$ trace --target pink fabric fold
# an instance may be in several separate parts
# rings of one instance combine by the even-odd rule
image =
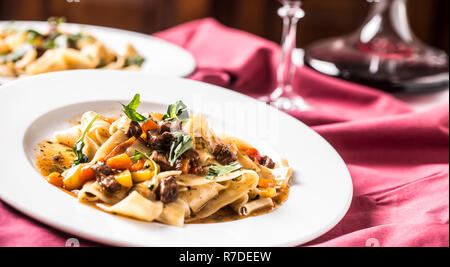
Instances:
[[[304,67],[297,67],[294,85],[296,92],[315,108],[307,112],[293,111],[292,115],[309,125],[331,143],[343,157],[351,173],[354,185],[354,198],[349,212],[339,224],[326,234],[306,245],[309,246],[449,246],[449,104],[419,113],[413,112],[406,104],[385,93],[370,88],[324,76]],[[269,94],[275,86],[275,72],[280,52],[278,45],[247,33],[225,27],[212,19],[193,21],[154,35],[183,47],[193,54],[199,67],[190,78],[229,88],[255,97]],[[29,218],[0,202],[0,246],[63,246],[70,235],[53,230]],[[89,242],[81,240],[81,245],[93,245]]]

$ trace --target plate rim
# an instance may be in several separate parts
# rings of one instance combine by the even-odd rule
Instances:
[[[352,177],[345,162],[333,146],[319,134],[300,120],[286,113],[280,111],[272,107],[268,107],[281,116],[288,117],[307,128],[309,132],[320,138],[328,147],[344,168],[346,175],[348,189],[348,193],[346,197],[346,203],[335,219],[331,221],[320,231],[315,232],[305,237],[299,238],[289,241],[279,243],[275,243],[270,246],[298,246],[306,244],[312,241],[326,233],[335,227],[346,215],[351,205],[354,193]],[[85,231],[80,229],[59,224],[54,220],[48,217],[41,217],[25,204],[16,202],[0,189],[0,199],[18,211],[33,219],[46,225],[62,231],[67,234],[71,234],[89,241],[107,245],[120,246],[134,246],[133,242],[129,242],[124,240],[117,240],[114,238],[104,238],[99,235],[93,236]],[[71,70],[65,71],[48,73],[27,77],[13,81],[0,87],[0,94],[4,91],[9,90],[9,87],[14,87],[16,83],[22,83],[28,80],[41,79],[48,76],[61,75],[66,75],[70,72],[78,73],[85,72],[113,72],[123,73],[123,71],[99,70]],[[218,86],[202,82],[179,77],[169,77],[158,75],[147,75],[147,77],[154,77],[160,79],[173,79],[182,80],[192,84],[205,85],[209,87],[214,87],[219,90],[253,101],[258,101],[253,98],[244,94]],[[21,149],[22,156],[26,159],[25,151]],[[101,101],[97,99],[92,99],[89,101]],[[137,75],[145,75],[142,73],[137,73]],[[27,128],[22,130],[26,132]],[[159,246],[154,244],[151,246]],[[200,243],[198,246],[202,246]]]

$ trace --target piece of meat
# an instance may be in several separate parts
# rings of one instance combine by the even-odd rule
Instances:
[[[114,172],[110,167],[106,165],[102,162],[100,162],[95,165],[91,167],[93,171],[97,178],[98,177],[102,175],[106,176],[113,175],[114,173]]]
[[[174,177],[172,176],[168,176],[170,177],[165,178],[161,181],[160,186],[159,192],[160,198],[161,201],[166,204],[169,203],[176,201],[179,195],[178,186]]]
[[[174,120],[176,121],[165,121],[161,122],[160,127],[160,133],[162,134],[166,132],[176,132],[181,130],[181,127],[178,121]]]
[[[147,134],[147,146],[153,150],[164,151],[169,151],[172,143],[175,139],[173,135],[169,132],[164,132],[164,133],[160,135],[158,134],[154,131],[148,131]]]
[[[268,168],[273,169],[275,167],[275,163],[274,162],[271,158],[267,156],[263,156],[259,161],[260,164]]]
[[[131,122],[126,134],[129,138],[134,137],[139,138],[142,134],[142,129],[139,123],[135,121],[133,121]]]
[[[111,193],[114,193],[120,191],[121,187],[121,186],[117,181],[114,176],[114,171],[108,166],[101,162],[91,167],[96,177],[96,181],[101,185],[103,189]]]
[[[111,176],[106,176],[101,178],[99,184],[107,191],[111,193],[115,193],[121,190],[121,185],[117,181],[113,175],[109,175]]]
[[[193,149],[191,149],[182,154],[182,158],[184,159],[188,159],[191,166],[198,166],[200,161],[200,157],[199,153],[195,150]]]
[[[221,143],[220,143],[216,145],[213,150],[213,154],[216,160],[220,163],[224,165],[227,165],[237,160],[237,155],[232,151],[228,145]]]
[[[195,167],[191,167],[190,172],[190,173],[198,175],[202,174],[204,170],[202,166],[193,166]]]
[[[160,166],[162,172],[163,171],[168,171],[173,169],[173,166],[171,166],[169,161],[167,155],[156,151],[152,153],[151,158],[153,160]]]

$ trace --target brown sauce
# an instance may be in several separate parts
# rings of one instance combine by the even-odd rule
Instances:
[[[70,168],[73,162],[74,156],[71,148],[65,145],[56,142],[52,140],[47,139],[42,141],[34,148],[36,160],[36,165],[38,169],[43,176],[47,176],[55,171],[60,173],[64,170]]]

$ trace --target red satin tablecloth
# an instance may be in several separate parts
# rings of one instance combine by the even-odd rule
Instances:
[[[415,112],[405,104],[389,95],[376,90],[324,76],[306,68],[298,67],[293,87],[315,108],[307,112],[291,112],[295,117],[312,127],[335,147],[348,165],[354,184],[354,198],[349,212],[339,224],[328,233],[307,245],[316,246],[449,246],[449,103],[424,112]],[[225,87],[253,96],[268,94],[275,86],[275,71],[280,51],[278,45],[247,33],[224,27],[212,19],[191,22],[154,35],[179,45],[191,52],[197,60],[198,68],[191,78]],[[4,203],[0,201],[0,246],[65,246],[67,238],[74,237],[43,225],[21,214]],[[81,245],[96,245],[84,240],[80,240]]]

